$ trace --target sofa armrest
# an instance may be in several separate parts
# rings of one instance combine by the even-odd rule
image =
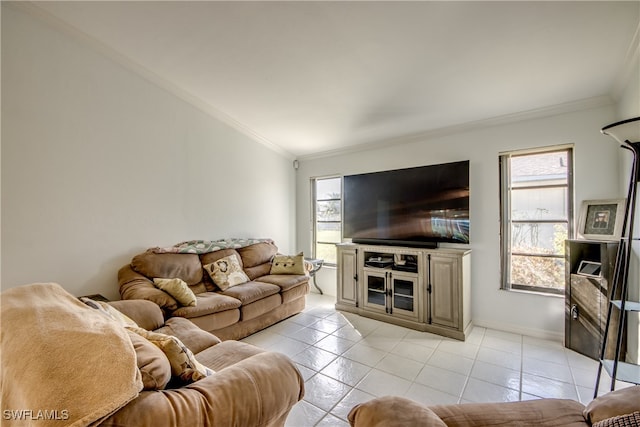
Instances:
[[[196,354],[212,346],[220,343],[221,341],[218,337],[208,332],[203,330],[194,324],[188,319],[180,317],[173,317],[168,319],[167,320],[164,326],[154,331],[165,334],[175,336],[195,354]]]
[[[118,279],[120,295],[123,300],[136,299],[143,299],[151,301],[155,303],[161,308],[165,315],[177,309],[179,305],[175,299],[167,293],[155,287],[152,281],[143,275],[134,271],[129,264],[119,270],[118,275]]]
[[[109,302],[109,304],[133,320],[139,326],[147,330],[153,330],[161,327],[164,323],[163,313],[157,304],[147,300],[138,299],[136,300],[122,300]]]
[[[294,364],[284,355],[274,352],[265,352],[257,354],[219,371],[211,376],[181,388],[161,391],[144,391],[135,399],[105,420],[101,426],[126,426],[130,425],[155,427],[232,425],[243,426],[268,426],[283,425],[290,410],[304,395],[304,382]]]
[[[584,406],[575,400],[550,398],[522,401],[490,403],[472,403],[445,405],[433,405],[428,408],[438,415],[449,427],[484,427],[492,425],[511,425],[545,427],[584,427],[589,425],[582,414]]]
[[[352,427],[403,427],[407,426],[442,427],[448,427],[433,411],[426,407],[406,398],[391,396],[384,396],[384,397],[373,399],[367,402],[359,404],[352,408],[348,415],[348,419]]]

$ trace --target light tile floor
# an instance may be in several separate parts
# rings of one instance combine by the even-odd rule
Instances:
[[[585,403],[591,400],[597,371],[597,362],[563,347],[562,343],[479,327],[475,327],[465,342],[405,328],[347,313],[334,310],[335,298],[312,293],[308,296],[306,309],[301,313],[242,340],[263,348],[284,353],[295,361],[305,381],[305,397],[291,411],[286,424],[291,427],[332,426],[348,426],[347,415],[354,405],[384,395],[404,396],[424,404],[513,401],[551,397],[576,399]],[[601,387],[604,393],[609,386],[610,378],[603,372]],[[620,383],[616,389],[628,384]]]

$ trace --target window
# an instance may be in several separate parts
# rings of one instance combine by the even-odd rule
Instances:
[[[342,236],[342,204],[341,195],[342,191],[341,184],[342,181],[340,177],[330,177],[328,178],[317,178],[312,180],[312,185],[314,196],[314,225],[313,229],[314,239],[314,257],[325,260],[325,265],[337,265],[337,256],[335,244],[341,242]]]
[[[502,284],[503,289],[516,289],[559,294],[564,292],[565,273],[564,242],[572,231],[572,148],[564,147],[544,151],[509,153],[500,155],[501,248]]]

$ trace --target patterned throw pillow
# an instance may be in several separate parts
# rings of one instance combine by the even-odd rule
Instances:
[[[277,255],[273,257],[270,274],[276,275],[279,274],[289,274],[302,275],[306,274],[305,269],[304,256],[302,252],[297,255]]]
[[[182,306],[196,306],[197,300],[196,296],[186,283],[182,279],[176,278],[169,279],[167,278],[154,278],[153,280],[156,287],[166,292],[179,302]]]
[[[592,427],[633,427],[640,426],[640,412],[636,411],[636,412],[629,414],[614,417],[602,420],[593,424]]]
[[[171,374],[178,377],[185,382],[191,382],[196,381],[211,375],[216,372],[198,362],[192,352],[176,337],[146,330],[141,328],[128,327],[128,329],[145,338],[162,350],[167,357],[171,366]]]
[[[242,269],[236,255],[229,255],[204,266],[205,271],[209,274],[214,283],[223,291],[224,291],[231,287],[248,282],[250,279]]]

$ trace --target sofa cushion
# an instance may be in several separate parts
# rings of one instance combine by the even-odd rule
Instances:
[[[545,427],[585,427],[585,420],[582,414],[584,406],[575,400],[565,399],[536,399],[524,401],[491,403],[471,403],[444,405],[434,405],[428,407],[448,426],[482,427],[495,425],[508,426],[515,425]]]
[[[282,274],[286,275],[290,274],[295,275],[304,275],[305,273],[304,256],[302,252],[297,255],[277,255],[273,257],[270,274],[274,275],[278,275]]]
[[[280,294],[275,294],[270,296],[263,298],[248,304],[243,305],[241,308],[241,320],[244,321],[252,319],[272,311],[276,308],[282,304],[282,299]]]
[[[267,276],[258,277],[257,281],[262,282],[273,284],[278,286],[284,291],[290,290],[290,289],[305,283],[309,281],[309,277],[304,275],[267,275]]]
[[[134,256],[131,263],[133,270],[149,278],[179,278],[185,281],[188,285],[192,286],[201,282],[203,277],[203,272],[199,257],[195,254],[154,253],[150,251]]]
[[[244,268],[250,268],[262,264],[269,263],[278,250],[277,246],[272,242],[263,242],[240,248],[237,250],[241,257]]]
[[[188,318],[193,324],[206,331],[213,331],[217,337],[220,337],[219,330],[229,327],[238,326],[236,325],[240,320],[240,308],[233,309],[209,314],[202,316]],[[220,338],[224,340],[229,338]]]
[[[145,338],[162,350],[169,361],[172,375],[178,377],[183,381],[188,382],[193,382],[211,375],[216,371],[203,365],[197,360],[193,354],[178,338],[160,333],[147,331],[141,328],[128,328],[132,331]]]
[[[210,289],[207,288],[207,282],[205,278],[208,278],[208,274],[203,274],[203,281],[195,285],[189,286],[189,288],[195,295],[209,291]]]
[[[593,400],[588,404],[584,410],[584,418],[592,424],[615,416],[623,415],[632,413],[636,411],[640,411],[640,386],[632,386],[608,393]]]
[[[233,365],[254,355],[266,352],[263,349],[243,342],[232,340],[228,340],[196,354],[196,356],[201,363],[217,371],[220,371],[225,368]]]
[[[308,282],[288,289],[281,292],[282,299],[282,303],[285,304],[300,298],[304,301],[305,296],[309,293],[309,286]]]
[[[245,267],[244,270],[247,275],[250,279],[250,280],[254,280],[258,279],[262,276],[269,275],[271,268],[271,263],[266,263],[251,267]]]
[[[140,327],[147,330],[154,330],[162,326],[165,322],[162,312],[158,306],[158,305],[151,301],[140,299],[134,300],[126,300],[112,301],[108,303],[110,305],[126,315],[134,321]]]
[[[250,281],[249,277],[244,272],[236,255],[234,254],[217,260],[209,264],[203,266],[205,271],[207,272],[217,287],[224,291],[231,287]]]
[[[191,290],[184,280],[178,278],[153,278],[154,285],[165,292],[169,294],[183,306],[196,306],[197,302],[195,294]]]
[[[180,307],[171,314],[174,316],[178,316],[188,318],[203,316],[209,314],[235,309],[240,307],[241,303],[238,299],[215,292],[206,292],[196,296],[198,301],[196,307]]]
[[[236,255],[242,267],[243,267],[242,260],[239,254],[235,249],[230,248],[228,249],[222,249],[217,251],[205,253],[200,255],[200,261],[203,266],[214,262],[222,258],[232,255]]]
[[[129,336],[136,352],[137,365],[141,372],[144,390],[159,390],[164,389],[171,378],[171,366],[167,357],[157,346],[133,331],[127,330]]]
[[[181,317],[172,317],[167,320],[164,326],[155,330],[154,332],[175,336],[195,354],[196,354],[205,349],[221,342],[219,338],[212,334],[201,329],[188,319]]]
[[[263,298],[279,293],[280,289],[278,286],[272,284],[252,281],[232,287],[221,294],[235,298],[240,301],[242,305],[246,305]]]

